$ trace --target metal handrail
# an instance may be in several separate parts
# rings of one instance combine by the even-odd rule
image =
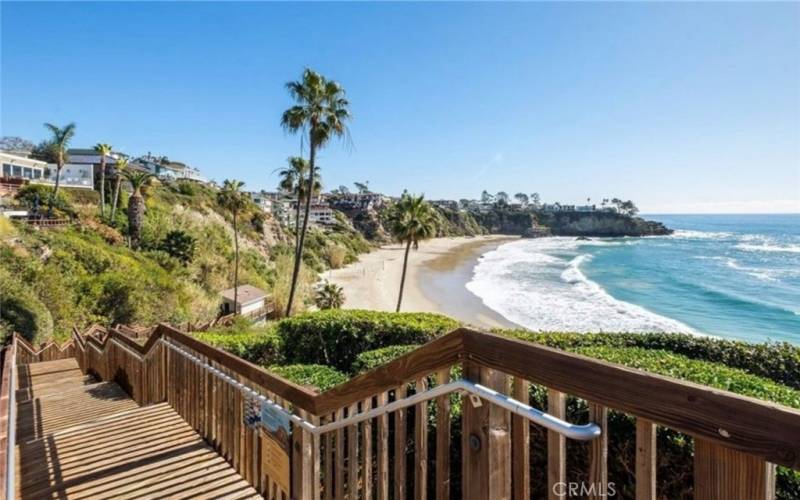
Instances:
[[[162,338],[161,342],[199,366],[225,381],[243,392],[248,393],[288,416],[290,420],[312,434],[319,435],[345,427],[455,392],[471,394],[523,417],[541,426],[574,440],[587,441],[595,439],[601,435],[602,429],[595,423],[579,425],[570,423],[482,385],[463,379],[456,380],[370,410],[319,426],[291,412],[260,393],[214,367],[180,347],[173,341]]]

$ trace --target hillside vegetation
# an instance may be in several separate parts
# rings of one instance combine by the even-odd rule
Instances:
[[[146,188],[146,209],[139,250],[132,250],[127,243],[126,193],[114,221],[98,216],[96,192],[92,191],[61,189],[56,205],[56,216],[72,218],[74,224],[64,229],[39,230],[23,224],[4,222],[0,230],[0,328],[3,332],[18,331],[32,341],[67,338],[73,326],[83,328],[92,323],[111,325],[117,323],[151,324],[162,321],[176,324],[207,321],[217,316],[220,302],[219,292],[233,285],[233,232],[230,213],[218,205],[215,188],[188,182],[173,182]],[[239,280],[272,293],[279,311],[288,294],[293,254],[293,236],[280,227],[273,218],[251,203],[240,216],[239,227],[241,250]],[[344,223],[330,231],[310,230],[299,286],[299,311],[310,304],[317,272],[354,261],[358,254],[373,248],[356,230]],[[17,202],[24,207],[48,198],[49,187],[30,185],[20,192]]]

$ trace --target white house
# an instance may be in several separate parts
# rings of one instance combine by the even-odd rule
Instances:
[[[312,204],[309,214],[309,222],[314,224],[327,225],[332,224],[336,222],[333,209],[329,206],[324,204]]]
[[[224,315],[231,314],[235,314],[260,319],[264,319],[268,313],[267,304],[267,294],[262,290],[251,285],[240,285],[238,288],[238,300],[234,300],[234,287],[221,292],[222,300],[222,312]]]
[[[0,163],[2,163],[2,177],[35,180],[44,178],[47,166],[47,162],[15,155],[0,151]]]
[[[77,164],[69,163],[64,165],[61,171],[59,182],[61,187],[79,188],[94,189],[94,166],[91,164]],[[56,164],[47,164],[49,175],[38,182],[50,184],[54,184],[56,179],[58,169]]]

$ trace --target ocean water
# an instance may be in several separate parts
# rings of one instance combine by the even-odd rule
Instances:
[[[583,242],[571,237],[518,240],[501,246],[481,256],[466,287],[489,307],[510,320],[533,330],[551,331],[662,332],[685,332],[758,342],[767,340],[784,341],[800,344],[800,215],[647,215],[648,219],[660,221],[676,231],[673,235],[641,238],[598,238]]]

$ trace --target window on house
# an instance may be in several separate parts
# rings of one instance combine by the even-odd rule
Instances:
[[[13,170],[13,174],[11,175],[18,176],[22,176],[22,167],[20,166],[14,165],[12,166]]]
[[[33,173],[31,168],[29,167],[25,167],[23,170],[23,177],[29,179],[33,178]]]
[[[9,164],[4,163],[2,166],[2,172],[3,176],[8,176],[12,175],[12,166]]]
[[[42,178],[42,171],[37,169],[38,170],[34,170],[33,175],[34,175],[34,179],[38,179]]]

